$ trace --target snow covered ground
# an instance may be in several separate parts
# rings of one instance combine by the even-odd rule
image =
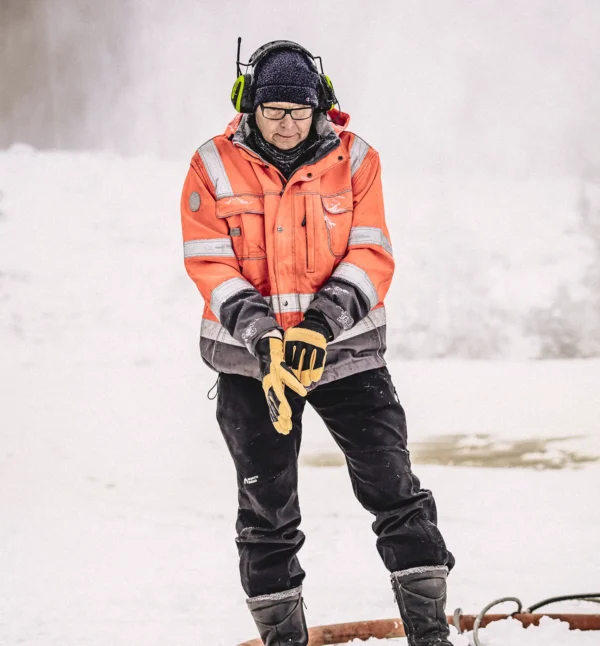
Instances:
[[[599,642],[596,631],[590,631],[570,630],[567,623],[556,619],[542,618],[539,626],[532,626],[525,628],[518,620],[509,618],[505,620],[494,622],[486,628],[480,629],[478,637],[482,646],[597,646]],[[474,643],[472,633],[458,635],[452,626],[450,640],[453,646],[470,646]],[[382,645],[382,640],[370,639],[366,641],[354,640],[350,643],[357,645],[371,644],[371,646]],[[396,646],[408,644],[406,638],[397,638],[384,642]]]
[[[234,531],[236,500],[234,473],[214,417],[214,404],[205,397],[215,378],[199,361],[197,346],[201,300],[183,268],[178,208],[180,190],[187,164],[80,154],[38,153],[21,148],[0,154],[0,639],[2,646],[131,646],[232,645],[256,635],[238,581]],[[450,580],[448,610],[459,606],[471,614],[496,597],[516,594],[527,604],[558,594],[600,589],[600,464],[560,470],[506,469],[417,465],[416,473],[437,498],[442,530],[458,561]],[[515,355],[507,361],[434,360],[389,362],[414,442],[449,434],[489,434],[500,442],[522,437],[570,437],[569,445],[584,456],[600,455],[600,360],[529,362]],[[369,515],[355,503],[345,468],[303,466],[300,473],[300,491],[307,542],[302,554],[308,619],[313,625],[396,615],[389,581],[375,550]],[[323,426],[310,410],[305,419],[304,456],[336,451]],[[417,266],[435,219],[426,217],[415,244],[396,235],[406,262]],[[556,214],[545,244],[532,245],[525,254],[532,269],[561,236],[565,225]],[[402,314],[403,298],[416,307],[416,291],[401,279],[393,287],[391,310]],[[497,276],[497,288],[518,289],[518,271]],[[559,261],[576,274],[570,251],[563,244]],[[566,604],[551,610],[592,611],[587,605]],[[518,292],[519,303],[537,287],[535,283]]]

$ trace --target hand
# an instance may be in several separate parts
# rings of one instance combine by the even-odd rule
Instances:
[[[277,432],[286,435],[292,430],[292,411],[285,395],[285,385],[301,396],[306,396],[307,392],[303,385],[298,381],[284,362],[283,351],[283,341],[276,337],[267,337],[260,339],[256,346],[257,355],[259,359],[262,376],[262,383],[269,410],[270,418]]]
[[[284,337],[284,351],[286,363],[303,386],[308,386],[321,379],[325,364],[327,343],[332,337],[331,331],[326,322],[325,317],[318,312],[310,311],[301,323],[287,330]]]

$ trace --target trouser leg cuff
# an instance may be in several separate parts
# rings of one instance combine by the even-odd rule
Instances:
[[[442,574],[447,576],[449,571],[447,566],[422,566],[418,567],[415,567],[403,570],[395,571],[391,573],[391,577],[396,579],[401,580],[412,575],[419,574],[431,573],[433,575]]]
[[[257,603],[268,602],[273,602],[287,600],[301,595],[302,590],[302,586],[298,586],[298,587],[285,591],[247,598],[246,603],[250,606]]]

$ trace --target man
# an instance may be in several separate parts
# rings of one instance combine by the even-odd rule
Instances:
[[[182,208],[185,266],[205,300],[200,342],[202,359],[220,374],[216,416],[237,470],[239,507],[236,529],[242,584],[263,642],[268,646],[308,644],[301,594],[304,575],[297,554],[303,544],[297,488],[297,474],[302,412],[307,401],[316,409],[345,455],[356,497],[376,517],[373,526],[380,556],[391,575],[392,585],[411,646],[450,646],[445,610],[447,573],[455,563],[436,525],[436,507],[431,492],[422,488],[411,470],[404,413],[385,365],[385,310],[383,304],[395,266],[384,216],[379,155],[356,135],[346,130],[350,116],[333,108],[333,87],[307,50],[290,41],[275,41],[260,48],[249,61],[254,73],[239,77],[231,98],[241,113],[229,125],[224,134],[208,141],[194,154],[183,190]]]

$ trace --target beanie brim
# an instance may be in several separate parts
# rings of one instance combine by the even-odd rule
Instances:
[[[284,102],[295,103],[301,105],[308,105],[316,108],[318,105],[318,96],[315,89],[308,87],[277,85],[268,85],[257,88],[254,101],[254,109],[261,103],[274,102]]]

